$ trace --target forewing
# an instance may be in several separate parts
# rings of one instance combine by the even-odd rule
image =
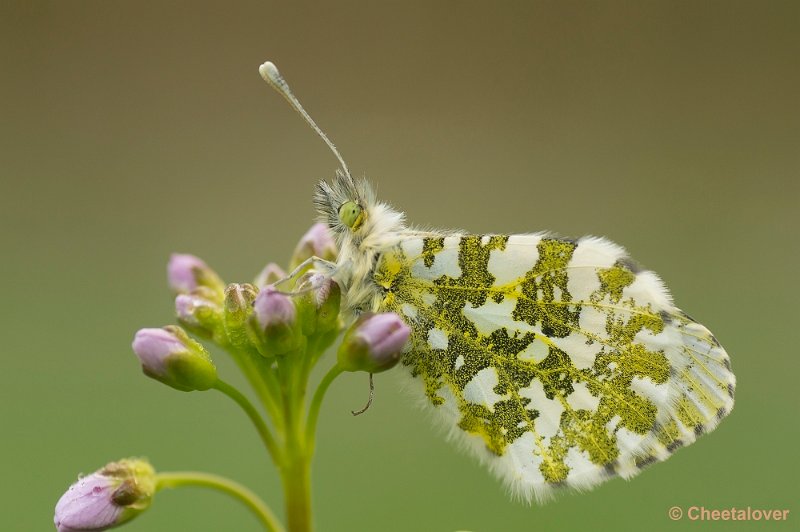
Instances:
[[[732,409],[735,380],[726,352],[708,330],[675,307],[661,280],[653,272],[639,269],[620,247],[602,238],[561,239],[542,234],[523,235],[459,235],[409,238],[381,257],[373,278],[385,291],[378,310],[398,312],[413,327],[412,340],[402,363],[423,383],[426,396],[454,435],[474,452],[521,497],[544,499],[561,485],[585,490],[615,475],[630,477],[649,464],[663,459],[711,429]]]

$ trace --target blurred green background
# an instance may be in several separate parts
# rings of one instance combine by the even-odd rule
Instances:
[[[663,275],[679,306],[708,326],[728,348],[739,380],[736,410],[715,432],[629,483],[616,479],[588,494],[568,495],[539,508],[513,502],[488,472],[447,444],[392,373],[378,376],[376,403],[364,417],[350,415],[367,397],[366,377],[350,374],[335,383],[323,412],[313,479],[318,530],[694,530],[715,524],[669,520],[667,510],[677,506],[789,508],[790,522],[743,524],[758,530],[797,528],[798,355],[796,350],[800,117],[800,8],[797,2],[254,2],[3,2],[0,8],[0,112],[0,263],[3,285],[0,530],[50,530],[54,503],[76,476],[122,456],[145,455],[161,470],[201,468],[233,477],[256,489],[282,513],[278,480],[245,416],[214,392],[181,394],[142,376],[129,344],[136,328],[171,323],[172,305],[165,281],[165,263],[172,250],[201,255],[229,281],[248,281],[269,259],[284,262],[313,217],[310,197],[315,180],[330,177],[337,163],[311,131],[257,75],[258,64],[275,61],[309,111],[340,147],[354,173],[370,176],[384,199],[403,209],[416,224],[484,232],[521,232],[550,229],[566,235],[599,234],[624,244],[639,261]],[[259,530],[256,521],[235,503],[216,493],[189,489],[161,493],[155,506],[126,530]],[[217,355],[220,371],[238,383],[233,366]]]

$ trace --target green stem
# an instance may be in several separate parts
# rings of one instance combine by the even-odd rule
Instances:
[[[326,374],[318,386],[312,399],[309,410],[305,436],[306,445],[309,450],[309,454],[313,454],[315,439],[315,432],[321,406],[323,399],[330,385],[336,377],[340,375],[343,371],[337,364],[332,367]]]
[[[273,386],[274,376],[268,362],[262,358],[260,354],[251,352],[241,352],[240,356],[235,356],[234,359],[241,359],[240,368],[246,375],[251,384],[256,391],[271,419],[282,429],[283,420],[279,403],[280,401],[280,394],[277,388]]]
[[[285,441],[286,462],[280,469],[285,497],[286,512],[288,527],[291,532],[309,532],[312,528],[310,467],[313,451],[313,442],[307,436],[309,416],[318,416],[323,393],[315,395],[316,406],[312,405],[307,415],[305,407],[306,394],[310,370],[313,365],[308,362],[313,358],[319,358],[315,350],[319,348],[315,343],[311,342],[303,348],[278,358],[280,380],[282,385],[283,403],[286,424]],[[341,371],[337,370],[325,377],[322,387],[327,388],[335,375]]]
[[[279,465],[283,463],[283,456],[276,443],[266,424],[256,409],[248,399],[234,387],[218,378],[213,388],[223,393],[235,401],[246,413],[254,425],[271,456],[274,462]]]
[[[312,526],[311,510],[310,457],[307,451],[301,427],[304,415],[302,405],[305,383],[299,382],[301,363],[307,355],[305,349],[300,349],[281,356],[277,358],[285,425],[285,460],[280,469],[285,501],[287,525],[290,532],[309,532]]]
[[[187,471],[189,472],[165,472],[156,474],[156,491],[166,488],[175,488],[187,486],[205,487],[215,489],[227,494],[238,500],[246,506],[254,513],[269,532],[284,532],[284,529],[266,504],[253,492],[244,486],[229,479],[216,475],[205,473]]]
[[[295,447],[295,452],[290,454],[287,466],[281,469],[281,475],[285,498],[286,516],[288,528],[291,532],[310,532],[312,528],[311,505],[310,464],[310,456]]]
[[[276,372],[273,368],[267,367],[261,372],[261,376],[266,386],[267,391],[274,402],[274,411],[269,413],[274,418],[276,423],[279,423],[282,431],[285,421],[282,416],[282,407],[281,402],[282,398],[280,388],[280,384],[277,377]]]

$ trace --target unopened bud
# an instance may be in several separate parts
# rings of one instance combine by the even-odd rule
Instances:
[[[58,501],[55,508],[54,523],[58,532],[101,531],[118,526],[134,518],[150,506],[156,485],[155,472],[149,462],[139,459],[127,459],[107,464],[104,468],[80,479],[69,488]]]
[[[199,288],[188,294],[180,294],[176,296],[175,303],[176,314],[179,322],[190,331],[201,336],[212,338],[218,336],[222,323],[222,307],[212,298],[204,294],[208,289]]]
[[[224,324],[229,343],[236,347],[243,347],[250,343],[246,326],[247,322],[253,311],[253,304],[257,295],[257,291],[254,285],[233,283],[228,286],[225,291],[224,308]]]
[[[275,263],[268,263],[259,274],[254,281],[254,285],[260,289],[268,285],[274,284],[274,283],[287,277],[286,272]]]
[[[180,327],[167,326],[160,329],[156,328],[142,329],[136,333],[132,346],[133,350],[141,362],[143,371],[148,376],[181,391],[207,390],[217,381],[217,373],[208,353],[200,344],[190,338]]]
[[[337,357],[339,366],[345,371],[363,371],[373,373],[382,372],[396,365],[402,355],[402,351],[410,336],[411,329],[396,313],[382,313],[380,314],[364,314],[354,323],[346,333],[340,346]]]
[[[259,351],[266,356],[270,356],[283,354],[297,347],[300,335],[297,326],[297,312],[292,298],[271,286],[267,286],[258,293],[254,303],[254,312],[251,321],[251,328],[256,338]]]
[[[295,290],[298,294],[297,301],[300,322],[304,333],[308,335],[319,333],[326,333],[338,328],[341,296],[341,290],[338,284],[327,275],[311,271],[305,274],[298,280]]]
[[[168,282],[173,291],[177,293],[189,293],[201,286],[211,290],[217,300],[221,301],[224,288],[224,284],[216,272],[212,269],[202,260],[194,255],[186,254],[172,254],[167,266]]]
[[[325,224],[321,223],[317,223],[312,226],[300,239],[295,249],[290,262],[290,269],[294,269],[307,259],[314,256],[327,261],[334,261],[338,253],[337,248],[329,227]]]

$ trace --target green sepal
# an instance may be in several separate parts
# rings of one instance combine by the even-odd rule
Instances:
[[[193,298],[193,299],[203,301],[203,305],[195,305],[191,316],[193,321],[182,319],[180,315],[177,318],[178,323],[187,330],[199,337],[212,340],[216,343],[223,345],[227,344],[227,338],[223,322],[223,308],[216,293],[207,287],[199,287],[186,295]]]
[[[267,358],[284,355],[291,351],[297,350],[303,343],[304,337],[298,320],[291,324],[279,323],[262,328],[253,314],[248,320],[248,330],[250,339],[260,354]]]
[[[217,380],[217,372],[209,354],[201,344],[189,337],[182,328],[175,326],[165,326],[164,329],[176,336],[184,345],[186,349],[168,356],[164,361],[165,375],[160,375],[149,371],[143,365],[143,372],[148,376],[180,391],[203,391],[212,387]]]
[[[247,324],[253,312],[253,303],[258,291],[253,285],[247,283],[241,284],[233,283],[226,288],[223,309],[223,323],[228,345],[238,349],[245,349],[250,348],[252,344]]]

